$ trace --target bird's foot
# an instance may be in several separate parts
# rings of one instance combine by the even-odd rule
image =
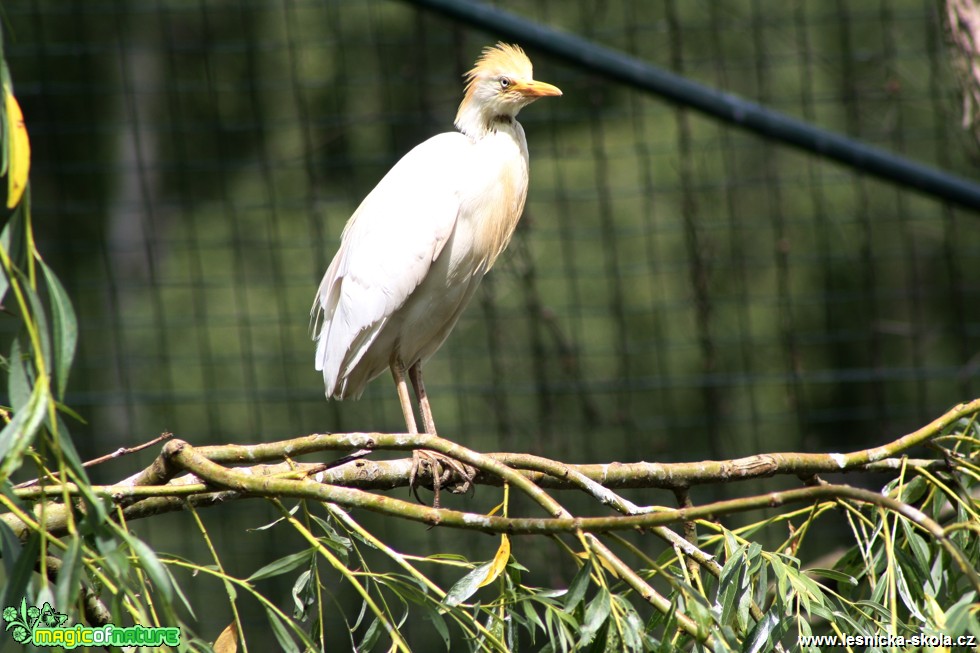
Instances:
[[[457,460],[440,453],[426,450],[414,450],[413,455],[413,462],[409,477],[409,486],[414,496],[420,503],[424,503],[418,493],[418,475],[424,470],[431,474],[434,495],[433,502],[433,507],[440,508],[440,492],[444,488],[455,494],[461,494],[467,492],[472,488],[476,473],[475,469]]]

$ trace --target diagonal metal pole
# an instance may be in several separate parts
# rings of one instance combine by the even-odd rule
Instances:
[[[582,69],[659,96],[674,103],[688,107],[760,135],[836,161],[864,173],[918,190],[922,193],[972,209],[980,210],[980,184],[811,124],[729,93],[714,89],[620,52],[594,43],[583,38],[542,25],[484,3],[470,0],[403,0],[559,58]]]

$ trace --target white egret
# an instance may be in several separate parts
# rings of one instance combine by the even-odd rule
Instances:
[[[316,353],[315,368],[322,371],[327,398],[344,399],[360,397],[367,383],[388,369],[392,372],[408,433],[418,432],[406,381],[406,372],[414,388],[425,431],[436,435],[436,427],[422,378],[422,366],[443,344],[482,280],[510,240],[524,208],[528,182],[528,152],[524,130],[515,118],[521,109],[540,97],[562,95],[557,87],[532,79],[532,64],[520,47],[500,43],[486,49],[466,76],[465,93],[454,122],[458,131],[435,135],[408,152],[373,189],[350,218],[342,234],[340,247],[322,280],[312,308]],[[441,472],[439,462],[461,471],[460,464],[429,452],[416,452],[412,475],[425,462],[431,463],[437,498]]]

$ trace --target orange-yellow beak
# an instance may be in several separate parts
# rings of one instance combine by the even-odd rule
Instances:
[[[521,82],[516,83],[516,90],[526,96],[534,98],[552,96],[561,96],[562,92],[559,88],[545,82],[531,80],[533,81]]]

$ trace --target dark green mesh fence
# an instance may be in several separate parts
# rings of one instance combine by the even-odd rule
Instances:
[[[568,461],[673,460],[738,456],[768,450],[848,448],[917,426],[975,392],[980,336],[980,237],[975,214],[744,133],[530,51],[537,77],[561,86],[565,97],[531,106],[521,114],[531,150],[532,179],[523,226],[443,349],[426,369],[441,434],[479,449],[532,451]],[[76,301],[82,333],[68,403],[90,422],[74,429],[84,453],[93,455],[170,431],[195,443],[245,442],[330,430],[399,430],[404,427],[390,380],[376,380],[359,403],[327,403],[314,364],[307,317],[313,294],[351,212],[389,167],[417,142],[452,125],[463,73],[495,37],[393,1],[21,1],[0,7],[9,28],[8,57],[34,145],[33,205],[44,252]],[[822,126],[967,177],[976,177],[976,145],[960,125],[960,104],[936,3],[919,1],[550,2],[500,1],[499,6]]]
[[[515,447],[578,458],[728,455],[776,447],[818,446],[805,440],[826,434],[837,441],[908,427],[968,394],[977,327],[976,288],[970,282],[978,253],[972,218],[929,200],[684,112],[538,56],[537,74],[564,87],[565,97],[524,112],[534,167],[528,210],[517,240],[429,372],[438,419],[445,433],[482,447]],[[451,125],[462,73],[491,35],[475,33],[396,2],[79,3],[25,2],[4,9],[12,28],[10,56],[35,143],[34,206],[46,236],[45,251],[66,279],[82,314],[82,346],[71,403],[91,420],[93,436],[126,443],[167,429],[196,440],[251,439],[327,429],[397,429],[400,416],[387,380],[378,380],[360,404],[333,405],[323,402],[307,336],[307,306],[350,212],[386,169],[413,144]],[[553,3],[504,3],[505,7],[854,137],[969,175],[972,146],[959,128],[958,105],[937,16],[929,3]]]

